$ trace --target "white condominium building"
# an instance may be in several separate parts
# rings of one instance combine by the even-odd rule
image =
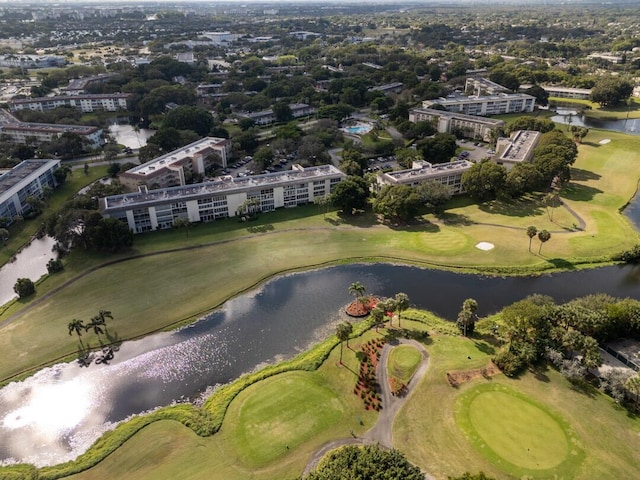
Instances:
[[[216,137],[206,137],[135,167],[121,174],[119,178],[121,183],[130,190],[136,190],[140,185],[144,185],[151,189],[182,185],[186,184],[189,177],[194,174],[204,174],[206,169],[215,162],[216,156],[220,159],[222,166],[226,167],[231,154],[232,140]]]
[[[500,138],[497,140],[496,153],[494,157],[495,162],[509,170],[518,163],[529,162],[533,157],[533,152],[541,136],[540,132],[534,131],[524,131],[521,130],[512,132],[509,138]]]
[[[26,214],[30,208],[26,200],[30,196],[40,197],[43,191],[43,187],[47,186],[52,188],[57,185],[53,173],[60,165],[60,160],[25,160],[11,169],[5,170],[0,170],[0,217],[7,218],[11,224],[16,216]]]
[[[424,161],[414,161],[411,169],[388,172],[379,172],[376,178],[377,184],[376,188],[379,189],[386,185],[406,185],[414,187],[422,183],[429,181],[435,181],[450,187],[452,194],[458,194],[463,193],[461,178],[463,173],[467,171],[473,164],[466,160],[459,160],[453,162],[434,164]]]
[[[423,108],[415,108],[409,111],[409,120],[415,123],[422,121],[426,121],[434,123],[438,132],[443,133],[450,133],[461,132],[464,137],[480,140],[487,142],[493,141],[495,132],[500,131],[505,125],[505,121],[475,116],[449,112],[435,109]]]
[[[113,94],[97,94],[73,95],[13,100],[9,101],[9,106],[11,111],[15,111],[27,109],[41,111],[51,110],[60,107],[72,107],[78,109],[84,113],[101,110],[110,111],[127,110],[127,101],[131,95],[123,93],[115,93]]]
[[[503,93],[499,94],[486,96],[456,96],[448,98],[441,98],[423,101],[423,108],[430,108],[436,104],[443,106],[449,112],[461,113],[469,115],[487,116],[500,114],[533,112],[535,104],[535,97],[527,94],[519,93]]]
[[[257,208],[261,211],[270,211],[283,207],[292,207],[312,202],[317,198],[331,194],[335,186],[345,178],[345,174],[332,165],[327,165],[304,168],[298,165],[293,165],[292,170],[261,175],[237,178],[226,176],[212,182],[152,190],[142,186],[138,192],[101,198],[99,201],[101,213],[106,217],[117,218],[127,223],[130,229],[135,233],[171,228],[177,218],[184,218],[192,222],[207,222],[217,219],[237,216],[243,205],[248,201],[255,201]]]

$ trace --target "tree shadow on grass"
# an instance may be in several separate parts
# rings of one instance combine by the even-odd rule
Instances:
[[[535,365],[530,367],[529,371],[533,374],[536,379],[541,382],[548,383],[550,380],[546,372],[548,371],[548,367],[545,363],[540,365]]]
[[[578,181],[599,180],[601,177],[601,175],[595,173],[587,170],[576,168],[571,168],[571,181]],[[567,188],[570,184],[564,187]]]
[[[514,217],[527,217],[539,215],[543,212],[543,206],[532,198],[527,197],[522,199],[512,200],[508,202],[497,200],[480,204],[479,209],[485,212],[493,214],[499,214]]]
[[[583,379],[579,379],[575,380],[569,380],[570,385],[570,389],[586,396],[590,398],[594,398],[599,391],[592,384],[587,381]]]
[[[496,350],[496,348],[492,345],[483,341],[474,341],[474,344],[477,349],[477,350],[486,355],[491,355],[495,354]]]
[[[339,219],[343,224],[347,224],[355,227],[366,228],[370,227],[377,224],[378,220],[377,216],[370,212],[362,211],[358,211],[354,214],[347,214],[341,211],[337,213]]]
[[[266,225],[261,225],[249,227],[246,229],[251,233],[265,233],[274,230],[274,226],[271,224],[264,224]]]
[[[408,222],[404,223],[398,222],[385,222],[386,225],[393,230],[398,231],[411,231],[416,232],[437,233],[440,231],[440,227],[426,219],[419,217],[417,217]]]
[[[346,222],[340,218],[326,217],[325,216],[324,221],[334,226],[338,226]]]
[[[584,202],[592,200],[595,195],[602,192],[602,190],[592,187],[573,183],[569,183],[563,187],[562,192],[563,197],[569,200],[576,201],[580,201]]]
[[[437,218],[441,221],[446,225],[451,226],[468,226],[476,224],[471,218],[466,215],[447,212],[437,215]]]
[[[551,259],[547,259],[548,262],[552,264],[555,268],[566,270],[575,270],[575,265],[571,262],[565,259],[559,258],[553,258]]]

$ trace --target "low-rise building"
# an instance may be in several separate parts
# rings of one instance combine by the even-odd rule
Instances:
[[[510,93],[511,90],[490,80],[483,77],[469,77],[465,83],[465,94],[478,96],[495,95],[501,93]]]
[[[276,117],[272,109],[262,110],[264,111],[237,114],[239,117],[253,120],[256,125],[267,125],[276,122]],[[299,118],[315,114],[316,110],[315,108],[306,104],[299,103],[289,105],[293,118]]]
[[[6,55],[0,55],[0,67],[20,68],[29,69],[46,68],[59,67],[63,66],[68,62],[65,56],[41,55],[19,54],[8,54]]]
[[[437,104],[442,106],[448,111],[458,113],[463,113],[468,115],[487,116],[511,113],[518,113],[533,112],[535,104],[535,97],[527,94],[519,93],[503,93],[499,94],[486,96],[455,96],[423,101],[422,105],[425,109]]]
[[[496,135],[496,133],[501,131],[505,125],[504,121],[482,117],[426,108],[415,108],[410,110],[409,115],[409,120],[415,123],[422,121],[432,122],[435,126],[438,132],[451,134],[459,132],[466,138],[470,138],[480,140],[487,142],[492,142]]]
[[[70,107],[78,109],[84,113],[101,110],[110,111],[127,110],[127,102],[131,95],[124,93],[114,93],[112,94],[96,94],[72,95],[49,97],[44,97],[14,100],[9,101],[9,106],[11,111],[16,111],[26,109],[41,111],[45,111],[61,107]]]
[[[104,83],[108,81],[117,75],[112,73],[108,74],[106,73],[104,74],[98,74],[98,75],[72,79],[69,83],[69,85],[59,90],[67,95],[80,95],[85,93],[89,85],[99,83]]]
[[[79,135],[87,144],[92,149],[98,148],[104,144],[103,131],[96,126],[66,125],[38,123],[17,122],[19,123],[10,123],[0,124],[0,138],[8,140],[13,143],[23,144],[32,142],[36,143],[49,142],[61,136],[65,133],[73,133]]]
[[[393,93],[400,94],[404,88],[404,84],[401,82],[393,82],[393,83],[376,86],[369,89],[369,91],[374,92],[379,91],[385,94]]]
[[[128,190],[134,190],[142,184],[151,189],[162,188],[181,185],[185,185],[191,176],[195,174],[203,175],[208,167],[213,164],[216,156],[210,154],[217,154],[223,167],[227,167],[227,162],[231,155],[231,140],[222,138],[206,137],[197,141],[128,170],[120,175],[120,181]]]
[[[530,161],[533,157],[533,152],[541,136],[540,132],[534,131],[526,131],[520,130],[512,132],[509,138],[501,138],[497,139],[496,152],[494,159],[499,165],[503,165],[508,171],[517,164]]]
[[[566,98],[575,99],[589,99],[591,94],[591,89],[573,88],[557,86],[543,85],[541,87],[552,97]]]
[[[473,164],[466,160],[458,160],[453,162],[434,164],[424,161],[414,161],[411,169],[388,172],[379,172],[376,177],[376,183],[375,188],[379,189],[386,185],[407,185],[413,187],[417,186],[422,183],[430,181],[435,181],[450,187],[452,194],[459,194],[463,193],[462,180],[462,176]]]
[[[138,192],[101,198],[99,202],[101,213],[106,217],[117,218],[127,223],[130,229],[135,233],[171,228],[177,218],[185,218],[192,222],[207,222],[242,214],[242,207],[249,201],[254,201],[259,211],[270,211],[283,207],[292,207],[312,202],[317,198],[331,194],[335,186],[345,178],[345,174],[332,165],[327,165],[304,168],[298,165],[293,165],[292,170],[261,175],[235,178],[231,176],[226,176],[211,182],[153,190],[148,190],[145,186],[141,186]]]
[[[7,218],[11,224],[18,215],[23,215],[31,209],[25,199],[31,196],[41,197],[43,192],[43,187],[47,186],[53,188],[57,185],[53,173],[60,166],[60,160],[26,160],[11,169],[0,171],[0,217]]]

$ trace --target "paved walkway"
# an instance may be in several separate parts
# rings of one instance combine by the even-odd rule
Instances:
[[[325,444],[313,454],[306,466],[303,475],[305,476],[317,467],[320,460],[330,451],[345,445],[373,445],[378,444],[383,447],[389,449],[393,448],[392,435],[392,425],[397,413],[423,377],[428,368],[429,360],[427,352],[423,345],[414,340],[402,339],[385,344],[382,350],[380,359],[376,371],[376,376],[381,389],[382,404],[383,408],[380,412],[377,422],[372,428],[359,437],[355,436],[332,441]],[[407,391],[405,395],[399,397],[392,395],[389,386],[386,367],[389,353],[393,347],[401,344],[408,344],[414,346],[421,352],[422,358],[421,363],[407,386]],[[431,475],[425,474],[425,479],[432,479]]]

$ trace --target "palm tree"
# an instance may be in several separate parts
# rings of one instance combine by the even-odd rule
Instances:
[[[112,311],[103,310],[99,310],[98,316],[99,316],[101,320],[101,324],[105,327],[105,331],[107,330],[106,323],[106,318],[113,320],[113,316],[111,312]]]
[[[340,359],[339,363],[342,364],[343,350],[343,342],[346,340],[348,348],[348,340],[353,330],[352,324],[348,322],[341,322],[336,328],[336,334],[341,343],[340,355]]]
[[[543,230],[538,233],[538,239],[539,239],[541,243],[540,242],[539,254],[541,253],[542,245],[546,242],[551,238],[551,233],[546,230]]]
[[[378,303],[379,308],[381,308],[386,314],[388,313],[390,318],[389,323],[390,328],[392,326],[392,322],[393,314],[396,310],[395,301],[393,298],[389,298],[385,300]]]
[[[475,327],[476,316],[475,312],[477,311],[478,305],[477,301],[471,298],[467,298],[463,303],[462,308],[458,315],[457,320],[457,325],[461,333],[465,336],[473,334]]]
[[[380,325],[383,325],[385,320],[384,318],[385,312],[378,306],[377,306],[372,309],[370,313],[372,322],[375,327],[377,333]]]
[[[409,296],[405,293],[400,292],[396,294],[394,298],[395,308],[398,314],[398,327],[402,326],[401,325],[401,313],[410,307]]]
[[[356,298],[356,302],[358,302],[362,303],[362,298],[367,289],[365,287],[361,282],[357,281],[352,283],[349,287],[349,294],[353,294]]]
[[[82,334],[82,330],[86,330],[86,328],[82,320],[77,319],[73,319],[68,325],[68,331],[69,335],[72,335],[75,330],[76,335],[77,334],[81,344],[82,344],[81,336]]]
[[[86,331],[93,329],[94,333],[100,338],[100,334],[103,334],[104,332],[102,328],[105,324],[105,320],[99,315],[92,317],[91,321],[84,327]]]
[[[531,247],[532,239],[536,236],[538,232],[536,227],[534,226],[529,226],[526,231],[527,235],[529,238],[530,239],[529,244],[529,252],[531,252]]]

